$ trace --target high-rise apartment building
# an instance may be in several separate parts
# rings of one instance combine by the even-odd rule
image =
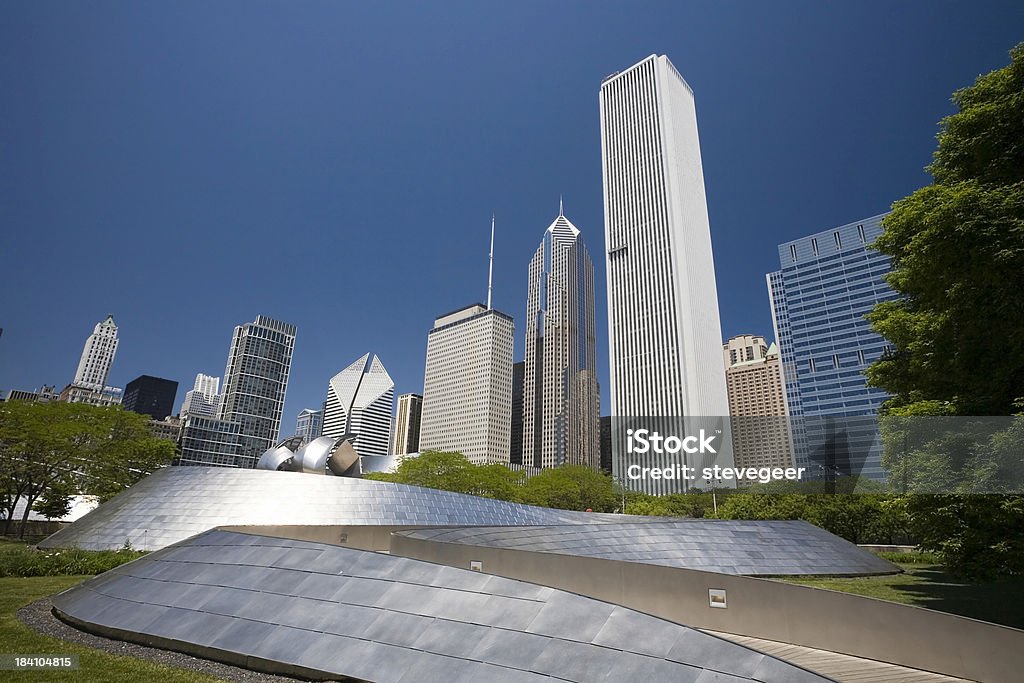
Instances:
[[[525,362],[523,392],[523,417],[522,462],[525,466],[539,468],[569,464],[599,467],[600,449],[599,400],[596,373],[596,340],[594,316],[594,289],[593,266],[580,231],[566,218],[560,205],[560,213],[548,228],[529,266],[525,340]]]
[[[860,475],[883,480],[877,412],[887,393],[867,386],[864,370],[885,351],[886,341],[872,330],[864,316],[878,303],[899,298],[882,277],[890,270],[890,258],[868,247],[881,232],[881,214],[779,245],[780,270],[767,275],[775,332],[779,345],[789,413],[793,416],[797,465],[807,467],[813,476]]]
[[[395,455],[405,455],[418,452],[423,397],[418,394],[409,393],[401,395],[398,399],[394,430],[394,434],[391,451]]]
[[[171,380],[144,375],[133,380],[126,385],[122,401],[122,405],[125,409],[136,413],[149,415],[153,420],[159,421],[172,414],[178,386],[177,382]]]
[[[734,458],[737,467],[791,467],[793,463],[792,445],[786,408],[779,354],[776,344],[768,345],[763,337],[752,335],[737,335],[723,345],[723,353],[731,417],[730,421]]]
[[[264,316],[258,316],[254,322],[236,326],[225,370],[224,391],[221,397],[219,419],[239,424],[240,466],[253,468],[259,457],[278,440],[296,333],[296,326]]]
[[[303,438],[306,443],[321,436],[323,424],[323,410],[307,409],[302,410],[298,415],[296,421],[295,436],[299,436]]]
[[[665,56],[652,55],[628,69],[604,79],[600,92],[609,332],[611,417],[621,420],[633,417],[710,418],[727,415],[728,405],[724,371],[720,362],[721,332],[712,249],[693,91]],[[625,438],[613,438],[613,474],[630,486],[655,494],[683,490],[684,481],[627,481],[624,475],[628,464],[662,468],[677,463],[677,459],[659,455],[632,456],[625,461]]]
[[[77,370],[72,385],[77,387],[101,391],[106,387],[107,380],[116,352],[118,344],[118,328],[114,322],[112,315],[108,315],[106,319],[96,324],[94,331],[86,340]]]
[[[435,450],[461,453],[475,464],[508,463],[510,454],[511,396],[514,324],[511,316],[479,304],[474,304],[437,318],[428,336],[419,449],[423,451]]]
[[[216,417],[219,411],[219,388],[220,378],[200,373],[196,375],[193,389],[187,392],[180,410],[182,416],[188,414],[209,417]]]
[[[328,384],[327,398],[324,403],[322,432],[323,436],[338,437],[347,436],[360,456],[383,456],[389,454],[390,445],[392,412],[394,400],[394,383],[378,357],[367,353],[332,378]]]

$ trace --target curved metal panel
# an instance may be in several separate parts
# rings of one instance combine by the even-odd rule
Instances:
[[[434,542],[572,555],[753,576],[814,575],[865,575],[899,573],[899,567],[824,530],[802,521],[753,521],[702,519],[661,520],[630,523],[513,527],[476,527],[448,529],[424,529],[394,532],[412,538]]]
[[[54,607],[60,617],[87,630],[225,661],[246,661],[247,665],[312,679],[352,679],[409,683],[484,681],[491,683],[540,683],[544,681],[718,681],[734,683],[824,683],[827,679],[772,657],[687,627],[605,602],[538,585],[405,558],[315,543],[214,530],[117,568],[54,597]]]
[[[448,492],[365,479],[220,467],[169,467],[157,471],[41,543],[43,547],[79,547],[85,549],[117,549],[127,542],[137,549],[156,550],[217,526],[254,526],[296,525],[319,526],[370,525],[399,526],[507,525],[548,524],[624,519],[628,517],[547,509]]]

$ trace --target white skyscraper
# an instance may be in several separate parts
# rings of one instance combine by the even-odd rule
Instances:
[[[728,403],[724,370],[721,361],[721,327],[693,91],[665,56],[652,55],[628,69],[603,80],[600,95],[608,295],[611,415],[615,418],[643,416],[679,417],[728,415]],[[613,474],[623,478],[625,438],[613,438]],[[644,482],[638,487],[658,493],[684,488],[677,482]],[[648,456],[642,465],[661,466],[669,462]]]
[[[102,391],[106,386],[108,375],[115,357],[118,344],[117,334],[118,330],[111,314],[106,319],[96,324],[94,331],[86,340],[74,380],[72,386],[90,389],[96,391]]]
[[[428,338],[419,444],[420,451],[460,452],[475,464],[508,463],[510,450],[513,337],[513,321],[510,316],[480,304],[475,304],[437,318]]]
[[[394,393],[394,383],[378,357],[367,353],[330,379],[323,411],[323,435],[333,437],[352,436],[351,442],[360,456],[383,456],[389,454]]]
[[[521,454],[512,453],[513,463],[530,467],[550,467],[566,464],[581,464],[597,468],[599,464],[600,434],[596,364],[593,264],[580,232],[564,215],[561,206],[559,215],[547,229],[529,267],[525,341],[525,363],[523,389],[523,444]]]
[[[199,373],[196,376],[193,389],[187,392],[180,410],[181,416],[188,415],[211,417],[217,416],[219,406],[219,388],[220,378]]]

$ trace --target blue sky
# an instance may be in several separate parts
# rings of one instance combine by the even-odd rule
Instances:
[[[98,2],[0,2],[0,388],[29,389],[72,379],[85,337],[107,313],[114,313],[122,339],[110,380],[120,387],[141,373],[178,380],[180,401],[198,371],[222,376],[233,326],[265,313],[299,326],[283,428],[290,432],[299,409],[321,404],[329,377],[369,350],[379,354],[401,393],[422,390],[426,335],[434,316],[485,297],[490,215],[497,214],[494,305],[517,318],[517,360],[521,355],[527,264],[564,195],[566,215],[584,232],[596,268],[599,377],[607,397],[607,357],[598,95],[600,79],[653,53],[667,54],[695,90],[724,337],[749,332],[773,336],[763,274],[776,268],[778,243],[887,210],[891,202],[924,185],[938,120],[951,112],[950,93],[1009,61],[1007,51],[1024,37],[1024,4],[1017,2],[662,2]]]

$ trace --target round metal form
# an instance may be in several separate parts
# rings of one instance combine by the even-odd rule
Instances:
[[[279,446],[279,447],[267,450],[261,457],[256,465],[256,469],[277,471],[282,470],[290,470],[293,465],[293,459],[295,454],[285,446]]]
[[[328,459],[340,440],[332,437],[320,436],[299,449],[296,455],[296,460],[300,463],[302,472],[313,474],[325,474]]]
[[[348,439],[344,438],[338,440],[335,446],[331,451],[327,459],[327,467],[333,475],[342,476],[357,476],[361,473],[359,469],[359,465],[360,457],[356,450]]]

